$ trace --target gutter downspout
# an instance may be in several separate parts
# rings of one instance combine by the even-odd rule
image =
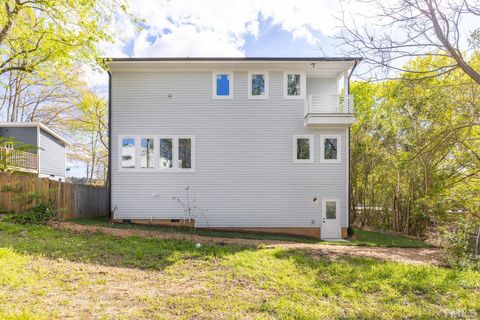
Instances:
[[[350,181],[351,163],[350,155],[351,143],[350,134],[351,136],[351,129],[349,125],[347,130],[348,136],[348,173],[347,180],[348,186],[347,203],[348,217],[347,215],[348,221],[348,228],[349,230],[351,226],[350,211],[350,203],[351,185]],[[352,68],[348,76],[348,87],[347,94],[351,94],[350,85],[350,79],[354,71],[360,60],[355,60],[354,66]]]
[[[108,172],[107,170],[108,177],[107,181],[108,195],[108,216],[111,222],[112,218],[113,220],[112,213],[112,189],[111,185],[112,179],[112,138],[112,120],[111,122],[112,114],[112,78],[111,74],[109,70],[107,70],[108,75],[109,79],[108,90]]]

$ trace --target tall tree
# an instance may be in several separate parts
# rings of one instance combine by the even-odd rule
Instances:
[[[108,117],[107,100],[92,89],[84,88],[80,93],[80,98],[76,106],[76,115],[67,120],[66,124],[70,129],[73,134],[75,134],[77,142],[70,154],[70,158],[74,161],[80,162],[85,166],[88,183],[93,183],[97,181],[102,181],[106,184],[108,161]]]
[[[480,220],[480,200],[478,193],[480,186],[480,86],[461,70],[457,69],[446,75],[424,79],[422,72],[403,73],[401,80],[392,80],[376,84],[361,82],[352,85],[352,91],[356,100],[357,122],[352,127],[352,141],[351,160],[354,165],[351,170],[351,204],[352,221],[358,225],[366,225],[391,229],[415,235],[423,234],[430,222],[445,218],[445,212],[462,212]],[[413,59],[405,68],[415,71],[428,71],[443,65],[448,57],[431,57]],[[480,67],[480,60],[478,55],[467,62],[476,68]]]
[[[480,84],[480,69],[468,63],[468,58],[478,52],[480,41],[480,27],[473,29],[469,35],[461,23],[468,17],[480,20],[480,0],[460,0],[456,1],[442,0],[396,0],[392,1],[372,0],[364,0],[363,3],[371,8],[372,16],[366,16],[367,22],[363,25],[356,25],[356,16],[344,14],[342,24],[342,31],[338,38],[351,54],[362,56],[364,60],[370,67],[363,75],[370,77],[385,78],[392,73],[407,72],[419,74],[423,77],[434,77],[451,72],[456,69],[460,69],[478,84]],[[425,70],[418,70],[401,66],[408,60],[415,57],[428,57],[426,56],[447,57],[441,65]]]
[[[55,122],[67,117],[72,113],[79,98],[79,90],[86,85],[81,80],[83,74],[77,70],[82,68],[73,68],[67,67],[59,69],[51,67],[47,64],[42,67],[42,72],[37,72],[27,73],[19,71],[11,71],[0,77],[0,84],[3,85],[3,90],[0,90],[0,122],[3,117],[4,121],[15,122],[24,122],[39,121],[48,125],[55,125]]]
[[[32,72],[41,70],[41,66],[47,63],[54,64],[59,68],[78,62],[95,64],[100,53],[99,44],[103,42],[112,40],[109,24],[118,10],[126,11],[126,0],[70,0],[66,1],[48,0],[3,0],[0,6],[0,75],[12,71]]]

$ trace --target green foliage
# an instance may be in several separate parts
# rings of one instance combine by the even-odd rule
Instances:
[[[55,190],[49,190],[49,192],[26,192],[19,186],[12,186],[6,185],[1,188],[1,192],[10,192],[14,194],[13,202],[14,201],[19,204],[22,209],[21,213],[6,212],[6,215],[2,218],[3,220],[21,224],[43,224],[45,223],[56,215],[54,199]]]
[[[442,228],[442,237],[445,256],[446,261],[453,267],[462,269],[471,268],[480,270],[480,261],[474,257],[474,253],[475,233],[478,229],[478,224],[474,224],[471,220],[461,217],[463,218],[456,219],[453,224]]]
[[[25,225],[28,224],[36,225],[40,224],[44,224],[56,215],[55,211],[45,203],[41,203],[31,208],[28,212],[24,213],[10,213],[6,215],[3,219],[3,221],[21,224]]]
[[[446,75],[435,75],[437,68],[448,63],[448,58],[430,56],[413,60],[408,63],[408,69],[421,72],[404,74],[402,79],[376,83],[353,82],[352,90],[355,100],[357,122],[352,126],[351,137],[351,220],[355,225],[395,230],[411,235],[424,236],[431,223],[445,223],[446,214],[451,211],[467,213],[470,218],[480,221],[480,87],[460,70],[455,70]],[[478,69],[480,65],[480,56],[474,55],[468,63]],[[431,78],[424,78],[425,72],[433,73]]]
[[[10,0],[5,0],[0,8],[0,74],[15,70],[25,72],[41,71],[42,67],[49,64],[62,68],[69,66],[75,63],[86,63],[96,66],[97,60],[102,53],[99,44],[105,42],[113,42],[113,37],[110,24],[114,19],[116,14],[127,12],[126,0],[71,0],[67,1],[47,0],[20,1]],[[132,20],[136,20],[132,15]]]

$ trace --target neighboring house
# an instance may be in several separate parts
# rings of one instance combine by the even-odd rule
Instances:
[[[2,154],[10,153],[16,156],[10,156],[12,166],[20,170],[36,173],[40,177],[46,177],[51,179],[64,181],[66,172],[66,148],[70,143],[54,131],[41,123],[33,122],[16,122],[12,123],[0,123],[0,137],[11,138],[15,141],[28,145],[32,147],[28,152],[14,149],[14,145],[3,147]]]
[[[185,187],[190,186],[190,200],[195,199],[196,227],[300,234],[326,238],[346,237],[348,224],[349,192],[349,127],[354,121],[352,96],[348,95],[349,75],[360,59],[354,58],[121,58],[110,60],[108,64],[110,76],[110,137],[111,207],[113,219],[144,223],[170,224],[179,223],[185,216],[183,209],[175,198],[186,199]]]

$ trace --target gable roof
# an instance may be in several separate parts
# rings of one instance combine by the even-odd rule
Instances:
[[[39,122],[0,122],[0,127],[4,127],[19,128],[24,127],[22,128],[29,127],[38,128],[48,133],[62,142],[66,145],[71,145],[71,143],[56,132],[45,125]]]

